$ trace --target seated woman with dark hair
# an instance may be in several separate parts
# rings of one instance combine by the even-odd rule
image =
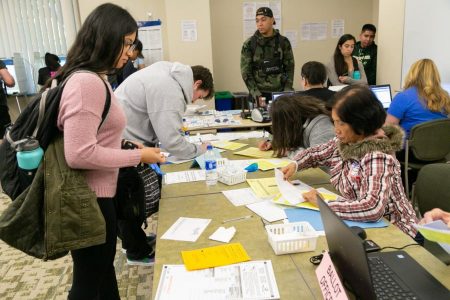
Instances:
[[[44,67],[38,70],[38,84],[42,86],[51,78],[55,76],[57,71],[61,68],[60,61],[59,57],[57,55],[49,53],[45,53],[45,61],[46,67]]]
[[[386,114],[381,104],[370,90],[363,86],[356,85],[347,87],[335,94],[332,110],[332,117],[335,127],[336,138],[324,144],[309,148],[297,154],[294,158],[294,162],[282,169],[286,179],[290,177],[298,170],[314,167],[325,166],[330,168],[331,182],[335,189],[339,191],[341,195],[337,200],[328,202],[329,206],[343,219],[366,222],[374,222],[384,217],[397,226],[403,231],[420,242],[422,237],[412,225],[418,222],[413,208],[405,194],[401,178],[400,164],[395,157],[395,152],[402,147],[403,130],[396,126],[386,126],[382,128]],[[313,189],[304,195],[305,200],[317,205],[317,191]]]
[[[334,136],[333,126],[330,120],[329,111],[325,108],[325,104],[316,98],[309,96],[301,96],[296,95],[292,96],[282,96],[272,103],[270,114],[272,121],[272,141],[264,141],[259,143],[259,149],[263,151],[273,149],[275,156],[280,157],[287,156],[291,158],[299,151],[309,147],[324,143],[333,138]]]
[[[333,55],[327,67],[328,71],[328,78],[332,86],[348,84],[348,85],[361,84],[367,85],[367,78],[365,73],[363,64],[358,60],[352,56],[356,41],[354,36],[350,34],[343,34],[340,38],[337,44]]]

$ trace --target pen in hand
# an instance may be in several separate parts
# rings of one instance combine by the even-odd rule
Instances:
[[[252,215],[248,215],[246,216],[240,217],[229,219],[223,221],[222,223],[225,223],[235,221],[241,220],[248,219],[252,218]]]

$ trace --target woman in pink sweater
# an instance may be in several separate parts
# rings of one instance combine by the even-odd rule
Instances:
[[[88,184],[98,197],[98,203],[106,221],[106,243],[100,245],[72,251],[73,264],[73,282],[68,299],[120,299],[113,265],[116,247],[117,233],[117,224],[115,207],[112,199],[115,195],[119,168],[136,165],[141,162],[148,163],[162,162],[165,160],[157,148],[142,148],[134,150],[121,150],[121,137],[126,124],[126,118],[114,95],[106,79],[107,73],[126,64],[132,52],[136,38],[137,28],[136,22],[128,12],[114,4],[103,4],[95,9],[84,22],[68,54],[66,63],[56,77],[61,82],[76,70],[84,70],[71,76],[67,82],[62,95],[57,125],[64,134],[65,157],[69,167],[84,170]],[[111,104],[106,118],[101,125],[107,95],[105,82],[111,96]]]

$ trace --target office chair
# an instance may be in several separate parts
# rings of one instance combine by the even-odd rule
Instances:
[[[434,164],[429,164],[421,168],[416,181],[413,187],[413,202],[418,209],[420,214],[422,217],[424,213],[434,208],[439,208],[450,213],[450,163],[438,163]],[[437,243],[425,240],[424,247],[431,253],[447,265],[450,265],[450,255]]]
[[[405,189],[407,197],[410,197],[408,169],[420,170],[424,165],[432,163],[442,162],[446,162],[446,157],[450,152],[450,119],[440,119],[438,120],[434,120],[415,125],[411,130],[409,137],[406,141],[405,146],[405,158],[404,162],[400,162],[404,165]],[[410,153],[412,153],[417,160],[410,161]]]

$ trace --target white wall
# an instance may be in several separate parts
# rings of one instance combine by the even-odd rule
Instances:
[[[190,65],[202,65],[213,71],[212,48],[210,9],[210,0],[191,0],[187,1],[173,0],[165,0],[166,18],[165,22],[168,38],[167,46],[169,50],[168,60],[173,61],[178,61]],[[181,39],[181,25],[183,20],[195,20],[197,23],[197,36],[198,40],[194,42],[183,42]]]
[[[200,64],[210,68],[214,75],[216,90],[246,91],[240,72],[240,51],[244,41],[242,29],[242,4],[246,0],[189,0],[113,0],[109,1],[97,0],[78,0],[82,22],[94,8],[105,2],[111,2],[126,8],[138,20],[147,20],[147,12],[151,12],[154,18],[162,20],[164,59],[189,64]],[[366,23],[374,23],[378,29],[376,40],[379,46],[378,71],[378,83],[392,83],[394,89],[400,89],[403,39],[404,0],[282,0],[282,33],[286,30],[299,30],[302,22],[329,22],[333,19],[345,19],[345,32],[353,34],[357,39],[362,25]],[[294,83],[294,88],[300,89],[299,71],[303,63],[310,60],[316,60],[327,63],[333,52],[337,42],[336,38],[329,38],[323,41],[300,41],[300,31],[298,46],[294,51],[296,63]],[[196,20],[198,28],[198,42],[181,42],[181,20]]]
[[[281,4],[282,14],[282,35],[285,30],[298,30],[298,46],[294,49],[295,67],[294,88],[300,90],[300,68],[306,62],[312,60],[320,61],[326,64],[332,55],[336,46],[338,38],[330,38],[330,24],[332,19],[345,19],[345,33],[351,33],[358,39],[362,25],[366,23],[376,23],[374,18],[378,16],[374,11],[374,0],[282,0]],[[242,25],[243,13],[242,4],[251,0],[211,0],[211,17],[212,27],[214,74],[217,84],[217,90],[243,91],[247,90],[240,74],[240,54],[242,45],[244,41]],[[308,22],[328,22],[328,39],[320,41],[300,41],[300,24]]]
[[[441,76],[442,82],[450,84],[450,41],[448,32],[450,28],[450,1],[446,0],[434,0],[430,1],[412,0],[408,0],[405,4],[404,39],[403,54],[402,80],[403,82],[411,65],[416,61],[423,58],[429,58],[433,60],[438,67]]]
[[[403,34],[404,14],[405,0],[379,0],[379,5],[378,30],[377,34],[378,38],[378,50],[377,73],[377,83],[384,84],[391,83],[393,94],[401,88],[401,73],[402,65],[403,43]]]
[[[168,60],[167,34],[165,21],[166,19],[165,1],[163,0],[117,0],[104,1],[102,0],[78,0],[79,12],[82,23],[90,13],[98,6],[102,4],[107,2],[115,4],[127,9],[134,18],[139,21],[148,20],[148,13],[152,13],[152,18],[156,20],[158,19],[162,20],[163,56],[164,60]]]

